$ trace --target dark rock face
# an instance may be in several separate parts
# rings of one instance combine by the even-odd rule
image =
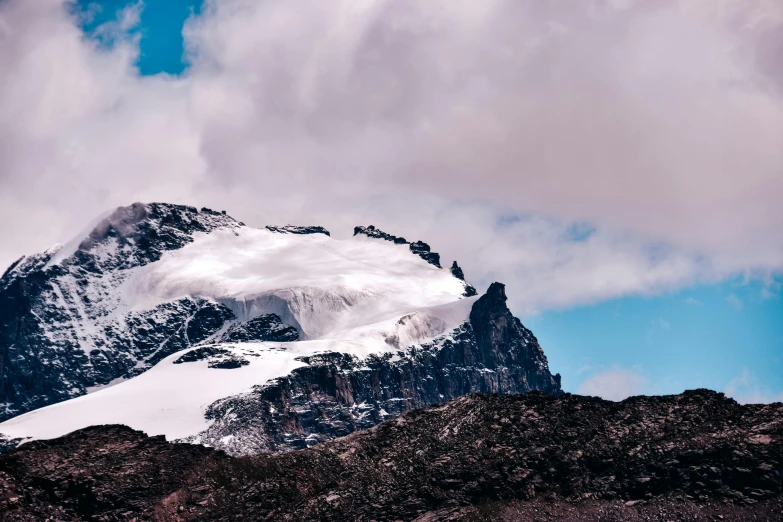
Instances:
[[[264,314],[243,323],[238,323],[230,326],[228,330],[221,336],[220,342],[291,342],[299,340],[299,335],[297,329],[282,322],[281,318],[275,314]]]
[[[552,389],[560,390],[560,374],[551,377],[553,385],[549,386],[544,382],[549,373],[546,357],[532,332],[522,325],[518,318],[513,316],[506,306],[505,286],[496,282],[491,285],[484,296],[478,300],[471,310],[470,320],[478,346],[495,348],[490,350],[481,350],[479,359],[472,362],[491,367],[524,367],[528,373],[526,381],[538,384],[530,388],[548,392]]]
[[[142,433],[123,426],[101,426],[84,429],[55,440],[28,443],[15,452],[0,459],[0,521],[129,520],[149,520],[154,517],[159,505],[165,505],[165,496],[186,485],[189,474],[212,458],[220,459],[222,455],[201,446],[169,444],[163,437],[147,437]]]
[[[453,276],[465,282],[465,278],[463,270],[458,265],[457,261],[454,261],[450,269]],[[465,287],[465,292],[463,295],[466,297],[470,297],[474,296],[478,294],[475,288],[471,285],[466,282]]]
[[[51,252],[23,258],[10,267],[0,280],[0,421],[27,411],[83,394],[88,387],[107,384],[114,379],[136,375],[166,356],[204,340],[221,328],[226,321],[233,318],[231,311],[211,300],[191,298],[164,304],[146,312],[130,313],[119,319],[101,321],[100,331],[95,331],[96,319],[108,317],[112,311],[105,308],[106,299],[124,279],[128,269],[158,260],[165,251],[178,249],[193,241],[192,234],[222,229],[230,230],[242,225],[231,217],[206,209],[164,204],[137,204],[117,210],[100,222],[74,249],[72,254],[54,263],[48,264],[59,253]]]
[[[141,373],[169,355],[204,341],[220,329],[228,321],[234,319],[233,313],[225,307],[209,300],[191,298],[160,305],[149,311],[130,313],[121,325],[115,323],[106,327],[107,344],[93,351],[99,352],[90,358],[93,367],[105,360],[111,360],[116,365],[106,368],[107,372],[116,372],[127,366],[118,376],[123,377],[131,377]]]
[[[697,390],[674,396],[635,397],[616,404],[596,398],[534,393],[516,396],[472,395],[381,423],[378,427],[301,451],[236,458],[202,448],[168,443],[121,427],[92,427],[54,441],[30,443],[0,458],[0,517],[4,520],[126,520],[135,517],[160,521],[211,520],[345,521],[530,520],[618,521],[727,520],[781,520],[783,485],[783,404],[742,406],[716,392]]]
[[[669,511],[679,503],[705,503],[719,499],[740,507],[742,514],[752,513],[759,503],[779,500],[783,487],[783,404],[743,407],[719,394],[705,390],[665,397],[638,397],[619,403],[569,395],[556,397],[534,393],[522,396],[469,396],[444,406],[417,411],[369,430],[304,451],[246,460],[253,463],[244,478],[235,476],[233,466],[223,468],[241,483],[253,484],[239,494],[225,485],[212,497],[215,505],[199,512],[198,517],[242,520],[276,511],[279,520],[413,520],[427,513],[457,517],[490,500],[501,504],[545,497],[573,502],[591,499],[642,507],[653,498],[663,501]],[[255,498],[246,505],[235,500]],[[216,469],[215,484],[222,482]]]
[[[248,454],[266,451],[282,451],[306,447],[376,425],[382,421],[426,405],[437,404],[474,392],[512,394],[538,390],[555,395],[561,393],[559,374],[551,375],[544,353],[534,336],[507,309],[503,285],[495,284],[473,304],[470,321],[447,336],[428,344],[361,360],[347,354],[329,353],[299,358],[309,365],[296,369],[289,375],[258,387],[250,393],[217,401],[208,408],[206,417],[215,421],[206,431],[186,440],[208,444],[234,454]]]
[[[463,270],[459,266],[456,260],[455,260],[452,265],[450,269],[451,273],[458,279],[465,281],[465,278]]]
[[[265,228],[270,231],[279,233],[302,234],[322,234],[330,236],[330,232],[323,227],[319,226],[301,226],[288,225],[284,226],[266,226]]]

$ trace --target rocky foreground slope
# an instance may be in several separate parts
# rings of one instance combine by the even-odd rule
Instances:
[[[32,442],[0,458],[0,521],[54,520],[336,520],[504,520],[663,521],[686,520],[783,520],[783,404],[740,405],[718,393],[699,390],[673,396],[632,398],[619,403],[572,395],[549,396],[535,392],[518,396],[470,395],[439,406],[415,411],[371,429],[300,451],[236,458],[198,446],[169,443],[120,426],[92,427],[55,440]]]

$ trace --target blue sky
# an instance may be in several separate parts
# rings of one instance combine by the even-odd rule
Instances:
[[[144,3],[141,12],[140,25],[131,33],[140,36],[140,55],[138,65],[141,74],[148,75],[161,73],[178,74],[185,68],[182,29],[185,21],[189,16],[200,13],[202,4],[201,0],[166,0],[160,1],[152,0]],[[82,27],[89,34],[94,34],[95,29],[108,22],[116,20],[118,12],[127,7],[137,3],[126,0],[103,0],[99,1],[79,0],[75,10],[82,16]]]
[[[676,393],[686,388],[703,387],[724,391],[734,381],[737,394],[775,397],[783,393],[783,304],[779,283],[766,285],[757,280],[733,279],[719,284],[693,287],[652,297],[629,297],[522,318],[523,322],[532,329],[545,349],[552,367],[562,373],[566,388],[576,392],[581,382],[593,375],[619,368],[640,374],[639,391],[643,393]]]
[[[694,286],[656,295],[621,297],[597,303],[522,317],[523,322],[534,331],[548,355],[552,369],[561,373],[566,391],[587,391],[606,385],[633,393],[675,393],[687,388],[702,387],[730,391],[733,395],[748,400],[771,399],[783,395],[783,296],[781,278],[751,278],[735,277],[720,283]],[[140,55],[137,65],[142,75],[179,74],[185,69],[181,31],[185,20],[200,9],[200,2],[193,0],[150,1],[142,8],[140,26],[133,32],[140,37]],[[95,38],[95,28],[115,18],[118,10],[130,4],[121,0],[109,0],[101,2],[80,1],[78,7],[85,15],[82,28]],[[579,222],[568,229],[567,233],[573,241],[582,241],[590,237],[595,229],[589,223]]]

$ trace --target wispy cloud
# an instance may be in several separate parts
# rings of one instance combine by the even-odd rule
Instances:
[[[593,374],[580,385],[577,393],[584,395],[597,396],[608,400],[619,401],[631,396],[643,394],[649,387],[649,382],[640,369],[632,369],[614,368]]]
[[[724,390],[725,394],[744,404],[753,403],[760,403],[783,402],[783,392],[775,393],[768,388],[761,385],[754,374],[745,367],[741,373],[730,381]]]
[[[743,300],[735,294],[731,294],[726,298],[726,302],[738,311],[742,310],[744,306]]]
[[[162,200],[225,209],[249,224],[319,223],[347,236],[354,225],[370,222],[399,234],[427,240],[448,258],[457,258],[479,287],[494,279],[506,281],[518,311],[567,306],[635,293],[651,293],[747,271],[762,273],[783,269],[783,213],[778,202],[783,185],[778,169],[783,162],[783,75],[775,36],[783,27],[783,9],[779,3],[661,2],[559,2],[542,0],[321,2],[234,0],[212,2],[186,26],[185,36],[191,67],[182,77],[140,77],[134,65],[139,51],[133,38],[117,38],[110,50],[83,36],[63,0],[5,0],[0,7],[0,264],[65,239],[106,208],[141,201]],[[132,29],[140,4],[135,4],[108,32]],[[520,216],[506,226],[498,226],[501,216]]]

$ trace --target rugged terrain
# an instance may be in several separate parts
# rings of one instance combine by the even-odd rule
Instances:
[[[495,283],[480,297],[455,260],[447,270],[428,244],[388,234],[372,226],[354,228],[354,236],[335,240],[323,226],[285,226],[249,227],[222,212],[160,203],[136,204],[109,212],[70,243],[19,260],[0,278],[0,422],[0,451],[24,440],[53,438],[95,424],[124,424],[152,435],[210,445],[235,455],[302,448],[368,427],[411,410],[475,392],[508,394],[539,390],[553,394],[561,393],[559,375],[552,375],[539,341],[508,310],[503,284]]]
[[[56,440],[30,442],[0,458],[0,519],[6,521],[49,520],[419,520],[577,520],[582,521],[783,520],[783,404],[741,405],[719,393],[697,390],[674,396],[631,398],[619,403],[572,395],[551,396],[535,392],[517,396],[472,395],[410,413],[361,432],[304,450],[237,458],[197,446],[168,443],[119,426],[93,427]]]

